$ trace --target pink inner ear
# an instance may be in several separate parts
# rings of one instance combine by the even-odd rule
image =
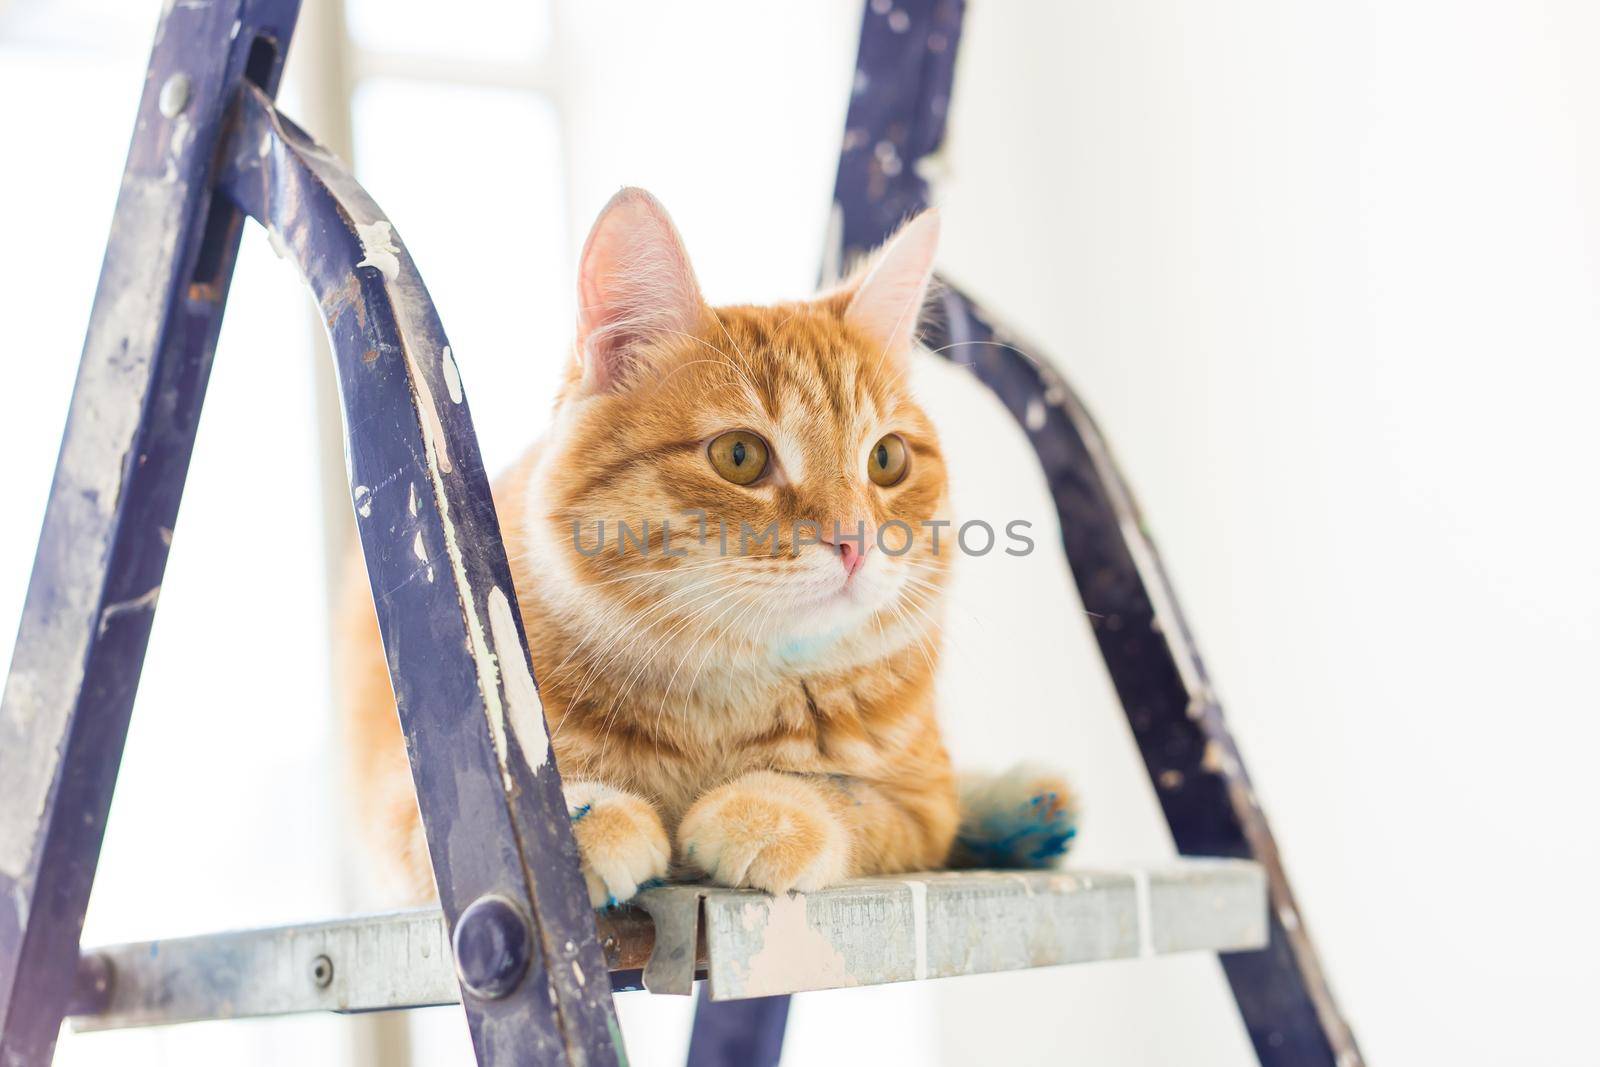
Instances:
[[[586,387],[593,392],[616,386],[635,370],[640,346],[665,336],[695,331],[705,306],[684,246],[664,208],[646,190],[625,187],[602,210],[589,235],[580,261],[578,347]]]
[[[846,319],[882,343],[885,353],[900,358],[908,357],[928,291],[938,241],[940,224],[937,209],[930,209],[907,222],[879,253],[857,287],[845,314]]]

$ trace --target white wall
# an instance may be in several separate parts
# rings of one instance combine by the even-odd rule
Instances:
[[[1368,6],[1273,2],[973,5],[951,128],[948,269],[1064,362],[1118,448],[1196,628],[1342,999],[1374,1063],[1594,1063],[1598,1054],[1580,1024],[1596,986],[1600,932],[1590,900],[1600,840],[1589,820],[1597,698],[1596,429],[1600,94],[1594,61],[1600,10],[1586,3],[1388,3]]]

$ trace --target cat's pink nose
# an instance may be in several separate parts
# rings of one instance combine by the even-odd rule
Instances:
[[[836,551],[849,581],[863,565],[867,549],[867,541],[865,537],[858,539],[852,536],[846,537],[829,534],[824,536],[824,542]]]

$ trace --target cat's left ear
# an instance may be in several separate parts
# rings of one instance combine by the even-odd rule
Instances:
[[[940,229],[937,209],[929,209],[911,219],[880,250],[860,282],[856,284],[844,317],[883,345],[885,354],[904,359],[909,353],[928,293]]]

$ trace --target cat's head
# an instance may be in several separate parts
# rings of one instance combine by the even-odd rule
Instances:
[[[578,343],[540,469],[539,538],[556,553],[563,606],[627,642],[675,632],[672,648],[713,642],[765,651],[776,660],[825,662],[841,637],[869,626],[901,645],[932,628],[953,531],[928,525],[942,518],[947,486],[945,465],[933,426],[910,392],[909,373],[916,330],[930,280],[939,222],[932,212],[913,219],[848,283],[809,302],[763,307],[709,307],[704,301],[684,247],[664,208],[643,190],[625,189],[608,204],[593,227],[580,262]]]

